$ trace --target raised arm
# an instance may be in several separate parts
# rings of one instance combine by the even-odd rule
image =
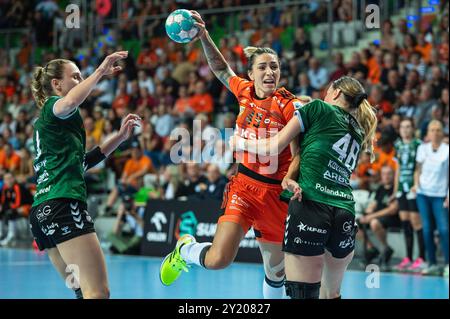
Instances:
[[[236,75],[227,62],[213,41],[209,35],[208,31],[206,30],[205,23],[202,19],[199,13],[195,11],[191,11],[193,18],[197,21],[195,25],[199,28],[199,32],[197,38],[199,38],[201,42],[208,64],[215,75],[229,90],[229,83],[230,78]]]
[[[129,138],[132,134],[134,128],[140,125],[141,120],[139,116],[134,114],[128,114],[122,123],[120,130],[115,134],[107,140],[100,146],[95,148],[86,154],[84,166],[85,166],[85,171],[95,166],[107,157],[123,142]]]
[[[56,102],[53,109],[55,115],[59,117],[64,117],[72,113],[88,96],[103,76],[115,73],[121,70],[121,66],[114,66],[114,63],[127,57],[128,53],[127,51],[119,51],[107,56],[100,66],[87,78],[74,87],[63,97]]]

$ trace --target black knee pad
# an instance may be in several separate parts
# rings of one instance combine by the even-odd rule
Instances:
[[[320,282],[314,283],[309,283],[290,281],[286,281],[285,284],[286,290],[286,294],[292,299],[319,299],[321,283]]]
[[[274,288],[280,288],[284,286],[285,280],[286,279],[284,279],[280,281],[274,281],[270,280],[266,275],[265,278],[265,282],[270,286]]]

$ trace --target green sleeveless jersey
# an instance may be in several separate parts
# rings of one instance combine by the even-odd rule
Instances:
[[[319,100],[315,100],[296,110],[295,114],[301,125],[300,144],[300,167],[298,183],[302,189],[302,195],[304,199],[310,200],[345,209],[355,214],[354,201],[350,184],[350,177],[358,162],[364,132],[354,117],[339,107]],[[288,192],[283,192],[282,197],[288,199],[293,195]]]
[[[45,201],[57,198],[65,198],[76,199],[82,201],[86,201],[86,186],[84,178],[84,164],[86,136],[82,119],[78,109],[63,119],[56,117],[53,112],[53,106],[60,97],[52,96],[45,103],[38,118],[34,124],[33,144],[36,151],[36,156],[33,163],[35,171],[37,175],[37,186],[34,198],[33,206],[36,206]]]
[[[414,183],[414,174],[416,163],[416,154],[418,147],[421,143],[421,141],[417,139],[413,139],[410,143],[405,143],[399,138],[395,143],[395,157],[399,165],[399,190],[403,190],[405,192],[409,192]]]

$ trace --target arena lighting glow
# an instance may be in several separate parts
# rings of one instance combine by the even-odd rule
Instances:
[[[84,59],[84,55],[83,54],[79,54],[81,55],[78,55],[78,60],[81,61]]]
[[[407,26],[408,28],[412,28],[413,26],[413,24],[409,22],[408,21]]]
[[[422,7],[421,9],[421,13],[433,13],[435,10],[435,8],[433,7]]]
[[[430,5],[439,5],[440,3],[440,1],[438,0],[429,0],[428,3]]]
[[[407,18],[408,21],[414,21],[418,19],[418,16],[414,15],[408,15]]]
[[[380,41],[381,40],[377,39],[373,41],[373,44],[378,45],[380,45]]]
[[[103,47],[103,43],[101,42],[99,42],[98,45],[99,48]]]

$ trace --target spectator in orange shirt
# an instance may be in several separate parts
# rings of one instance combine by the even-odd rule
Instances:
[[[194,64],[199,60],[200,50],[194,43],[191,43],[186,45],[187,52],[187,57],[188,61]]]
[[[13,175],[7,172],[4,176],[4,184],[1,191],[0,202],[0,237],[2,237],[3,219],[8,227],[7,237],[0,241],[0,246],[5,246],[16,237],[16,219],[20,216],[27,217],[33,200],[30,192],[25,187],[21,187],[15,180]]]
[[[419,36],[418,40],[418,44],[415,49],[416,51],[420,52],[424,61],[424,62],[428,64],[430,62],[431,54],[433,47],[433,45],[425,40],[425,33],[421,33]]]
[[[205,83],[202,81],[198,81],[195,87],[195,92],[194,96],[191,97],[190,102],[191,106],[196,113],[211,113],[213,110],[214,104],[212,96],[208,93],[206,92]]]
[[[116,201],[118,196],[131,195],[135,194],[143,184],[143,178],[145,174],[154,173],[154,167],[151,159],[143,155],[139,142],[135,141],[132,143],[131,158],[126,161],[121,178],[120,178],[118,186],[113,189],[110,194],[107,201],[106,210],[107,215],[112,209],[112,207]]]
[[[371,104],[376,106],[378,110],[376,115],[380,118],[379,119],[385,114],[390,114],[394,112],[392,104],[388,101],[384,99],[384,91],[381,85],[375,85],[371,87],[370,94],[368,100]]]
[[[178,91],[179,97],[175,102],[175,111],[176,113],[181,115],[182,116],[187,116],[192,115],[195,113],[191,106],[191,99],[188,95],[186,86],[180,86]]]
[[[383,59],[384,55],[382,50],[377,48],[375,51],[374,56],[371,57],[367,62],[367,66],[369,71],[368,78],[371,84],[376,84],[380,83],[381,72],[383,64]]]
[[[371,180],[372,172],[371,168],[372,164],[370,162],[370,155],[364,152],[361,152],[361,153],[357,168],[354,173],[352,177],[351,183],[353,183],[354,187],[354,189],[358,189],[369,190],[369,184]]]
[[[19,155],[14,152],[12,147],[10,143],[5,143],[5,144],[2,150],[0,150],[0,173],[4,173],[5,171],[9,171],[13,173],[15,173],[19,171],[21,159]]]
[[[130,100],[130,96],[127,93],[127,83],[126,81],[124,82],[119,82],[118,93],[112,103],[112,108],[116,110],[118,116],[121,117],[124,115],[127,108]]]
[[[238,38],[235,36],[231,36],[229,39],[228,46],[239,58],[242,64],[245,65],[247,64],[247,59],[244,53],[244,50],[241,44],[239,44]]]
[[[136,63],[139,70],[151,70],[155,68],[157,63],[158,58],[156,54],[150,50],[150,48],[148,44],[144,44],[144,45],[138,56]]]
[[[381,134],[380,138],[377,142],[377,146],[374,151],[375,156],[375,160],[372,164],[372,171],[375,176],[379,177],[381,170],[383,166],[388,166],[392,168],[395,173],[398,165],[395,159],[395,149],[394,147],[395,135],[388,130],[390,129],[385,129]]]

